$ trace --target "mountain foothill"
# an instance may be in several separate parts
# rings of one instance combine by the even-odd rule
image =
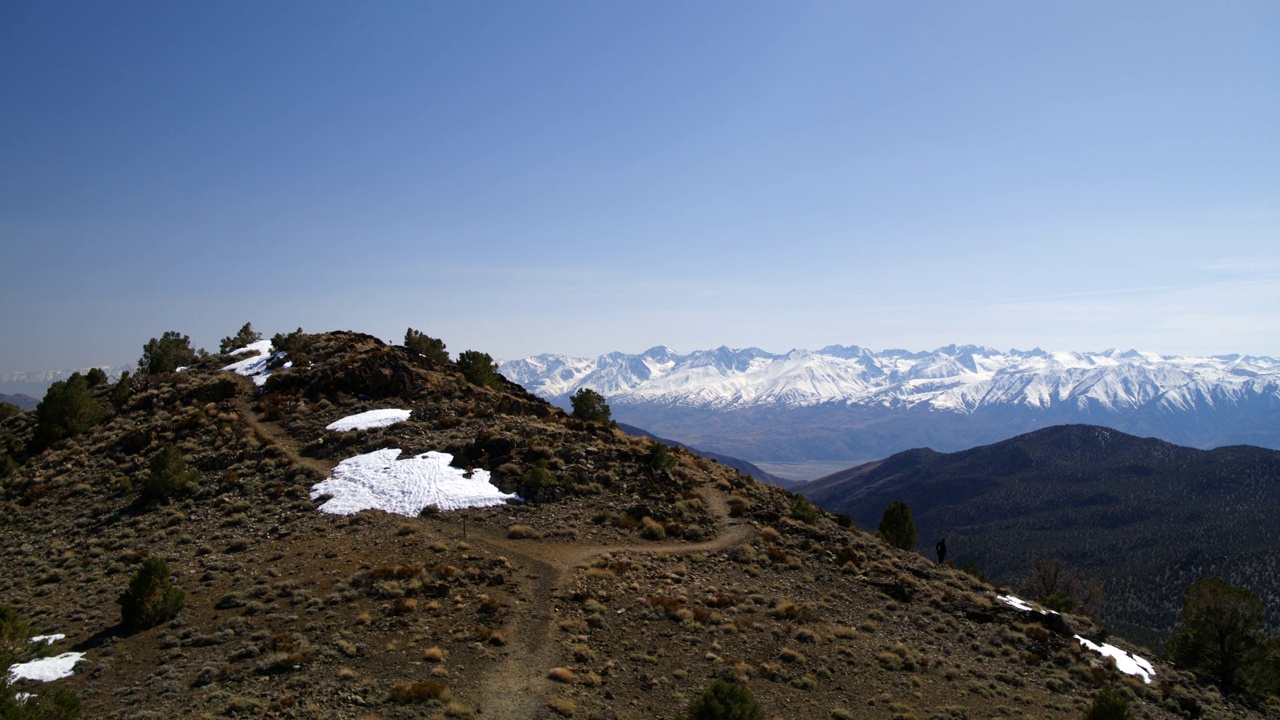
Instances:
[[[1105,614],[1053,613],[973,574],[880,539],[859,507],[855,522],[681,447],[627,434],[612,422],[578,419],[499,374],[482,351],[445,355],[443,342],[404,347],[355,332],[309,334],[299,330],[261,344],[261,356],[198,353],[183,369],[150,363],[116,381],[68,379],[50,391],[59,403],[0,419],[0,593],[1,655],[15,670],[0,697],[3,712],[25,703],[42,717],[639,718],[712,717],[707,709],[726,702],[753,717],[918,718],[1099,717],[1100,708],[1147,718],[1274,717],[1279,707],[1263,675],[1240,686],[1184,661],[1176,664],[1114,632]],[[371,455],[449,462],[451,482],[487,482],[520,499],[451,511],[427,503],[412,515],[380,510],[327,512],[336,469]],[[1235,512],[1266,512],[1271,459],[1235,449],[1252,473],[1234,489],[1187,469],[1185,487],[1207,500],[1195,519],[1155,483],[1165,461],[1206,468],[1181,449],[1140,443],[1128,465],[1152,507],[1173,513],[1203,547],[1214,522]],[[971,461],[971,501],[1001,482],[1029,485],[1058,454],[1068,466],[1102,467],[1091,427],[1080,437],[1031,436],[1059,451],[1029,445]],[[972,518],[942,514],[956,495],[925,480],[915,511],[927,544],[944,527],[957,559],[976,548]],[[1119,475],[1095,489],[1082,474],[1061,495],[1087,509],[1078,528],[1132,525]],[[1015,512],[1033,499],[1029,488],[996,505],[1006,516],[983,531],[983,542],[1016,545],[1038,539]],[[934,454],[918,450],[918,457],[890,458],[860,492],[884,491]],[[177,332],[143,345],[154,362],[160,350],[188,342]],[[52,683],[27,670],[42,661],[68,671]],[[1139,534],[1120,533],[1133,558],[1146,558]],[[1052,498],[1041,498],[1037,522],[1048,522]],[[1133,442],[1116,432],[1112,446]],[[354,418],[393,418],[367,425]]]

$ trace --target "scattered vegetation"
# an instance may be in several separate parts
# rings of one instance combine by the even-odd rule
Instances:
[[[169,566],[162,558],[151,556],[144,561],[142,566],[132,578],[128,588],[117,601],[121,607],[121,623],[126,629],[137,630],[153,627],[174,617],[181,611],[185,602],[185,591],[171,584]]]

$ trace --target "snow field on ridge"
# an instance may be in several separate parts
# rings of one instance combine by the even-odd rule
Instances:
[[[503,505],[509,500],[519,500],[518,495],[503,493],[490,483],[490,472],[478,469],[473,470],[469,479],[464,470],[450,466],[452,455],[431,451],[402,460],[397,459],[402,450],[388,448],[346,459],[335,468],[331,477],[311,487],[311,499],[330,496],[318,509],[324,513],[348,515],[367,509],[378,509],[391,513],[415,517],[431,504],[442,510],[452,510]]]
[[[327,425],[326,430],[342,432],[371,429],[390,426],[408,420],[411,414],[411,410],[395,409],[378,409],[364,412],[342,418]]]

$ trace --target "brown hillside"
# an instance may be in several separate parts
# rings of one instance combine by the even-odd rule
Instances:
[[[1153,685],[1118,674],[1105,659],[1081,649],[1071,633],[1098,636],[1089,619],[1022,613],[996,601],[996,589],[913,553],[899,552],[821,512],[813,525],[790,518],[794,496],[676,448],[673,467],[656,466],[650,441],[578,422],[512,384],[496,389],[469,386],[455,370],[357,333],[315,335],[306,366],[273,376],[261,393],[246,379],[218,370],[229,358],[211,357],[176,375],[139,379],[132,397],[116,411],[108,401],[109,386],[94,390],[109,415],[100,426],[27,457],[2,483],[0,602],[17,608],[39,631],[67,634],[51,651],[86,651],[76,675],[59,683],[81,696],[86,718],[253,717],[340,718],[480,717],[673,718],[716,677],[744,681],[771,718],[1082,718],[1097,688],[1110,684],[1132,699],[1138,718],[1262,717],[1161,661]],[[541,466],[553,477],[536,503],[407,517],[371,511],[348,517],[320,514],[308,491],[342,458],[384,447],[452,452],[459,467],[488,468],[504,490],[525,492],[525,473]],[[179,618],[146,631],[124,632],[116,599],[146,556],[163,556],[188,597]],[[137,490],[156,451],[174,443],[200,476],[193,494],[165,503],[143,503]],[[333,420],[371,408],[411,408],[410,421],[382,429],[337,435],[322,429]],[[0,424],[2,446],[17,448],[31,439],[35,418],[27,412]],[[42,685],[23,681],[16,688],[39,693]]]

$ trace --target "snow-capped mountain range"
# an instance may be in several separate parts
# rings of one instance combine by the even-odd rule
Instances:
[[[563,405],[578,388],[589,387],[606,396],[619,419],[700,447],[752,459],[773,459],[766,449],[724,437],[729,425],[742,425],[734,416],[748,415],[776,423],[781,412],[794,419],[822,415],[828,431],[834,418],[844,417],[859,426],[880,426],[888,418],[909,415],[917,427],[906,436],[936,442],[935,449],[952,450],[1009,437],[1023,431],[1058,422],[1091,422],[1200,447],[1241,442],[1276,447],[1280,444],[1280,430],[1275,423],[1280,405],[1280,360],[1251,356],[1173,357],[1135,351],[1069,352],[1024,351],[953,345],[926,352],[891,350],[878,352],[855,346],[832,345],[817,351],[797,350],[775,355],[757,348],[720,348],[683,354],[661,345],[635,355],[612,353],[594,358],[541,355],[501,363],[500,372],[535,393]],[[722,417],[695,439],[672,432],[680,415],[706,419],[710,410]],[[998,416],[1008,432],[966,432],[956,422],[967,418],[978,428]],[[948,427],[942,438],[928,427],[941,423]],[[786,458],[806,455],[787,450]]]

